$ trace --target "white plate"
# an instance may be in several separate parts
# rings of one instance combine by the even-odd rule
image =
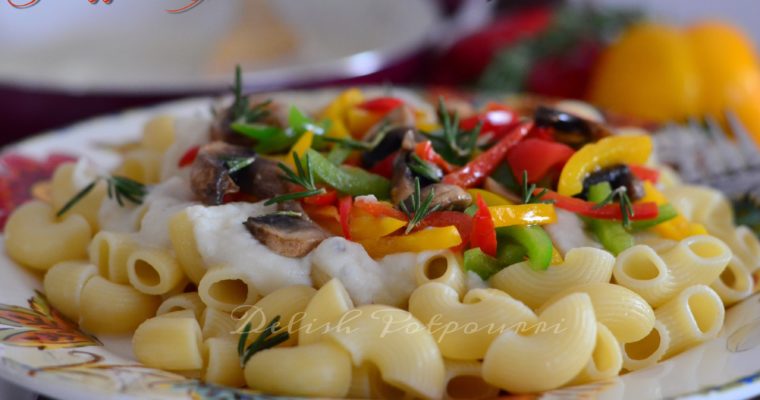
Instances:
[[[22,386],[62,400],[101,399],[227,399],[237,395],[253,399],[272,399],[243,391],[204,385],[168,372],[142,367],[132,357],[128,337],[98,337],[99,342],[86,343],[88,339],[69,324],[52,330],[50,319],[38,327],[22,324],[14,328],[6,318],[19,313],[31,313],[29,301],[41,287],[38,275],[16,265],[0,253],[0,376]],[[655,366],[608,381],[553,391],[535,397],[551,399],[556,398],[640,399],[678,397],[724,399],[746,398],[760,393],[760,293],[728,310],[725,324],[720,337]],[[104,165],[113,165],[119,158],[95,144],[126,142],[137,137],[143,123],[152,115],[167,112],[180,115],[206,114],[211,99],[195,99],[99,118],[20,143],[5,150],[40,158],[52,152],[62,152],[89,157]],[[37,348],[38,343],[33,340],[22,346],[3,338],[8,328],[23,331],[45,328],[59,337],[42,349]]]
[[[85,0],[56,1],[42,0],[36,5],[25,9],[14,9],[4,1],[0,5],[0,83],[78,92],[135,93],[195,93],[226,88],[232,71],[210,72],[207,66],[217,43],[237,24],[246,0],[206,1],[183,14],[169,14],[164,10],[189,4],[187,0],[154,1],[146,0],[115,1],[109,5],[100,2],[94,6]],[[429,0],[268,0],[271,7],[293,34],[297,45],[293,54],[247,71],[245,81],[250,87],[269,88],[291,83],[305,83],[361,76],[375,72],[391,63],[410,57],[427,44],[440,19],[434,3]]]

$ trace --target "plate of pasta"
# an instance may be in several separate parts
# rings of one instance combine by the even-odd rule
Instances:
[[[188,100],[94,119],[11,146],[0,155],[3,232],[0,259],[0,377],[60,399],[399,398],[456,399],[591,397],[605,399],[683,397],[739,398],[760,394],[760,296],[755,294],[760,260],[760,242],[748,228],[734,226],[730,203],[715,189],[680,184],[677,174],[658,162],[651,137],[639,129],[613,125],[598,109],[581,102],[472,94],[373,87],[244,95],[238,73],[231,96]]]

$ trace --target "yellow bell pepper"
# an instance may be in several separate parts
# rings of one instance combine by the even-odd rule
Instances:
[[[707,234],[707,231],[703,225],[697,223],[693,223],[687,220],[684,216],[680,214],[672,219],[656,225],[650,229],[654,232],[665,238],[675,240],[681,240],[687,237],[702,234]],[[643,184],[645,191],[645,196],[640,200],[643,202],[654,202],[659,205],[668,203],[668,199],[649,182],[644,180]]]
[[[476,199],[478,195],[480,195],[488,207],[492,206],[511,205],[515,204],[503,197],[493,192],[487,190],[481,189],[468,189],[467,191],[473,199]]]
[[[358,241],[381,238],[390,234],[407,225],[406,221],[390,217],[376,217],[369,215],[352,216],[350,222],[351,239]]]
[[[455,226],[449,226],[445,227],[440,227],[424,229],[408,235],[396,236],[389,236],[385,237],[359,241],[371,257],[375,258],[379,258],[392,253],[411,252],[420,252],[430,250],[441,250],[450,248],[461,244],[462,240]]]
[[[649,158],[653,148],[651,136],[641,135],[634,136],[612,136],[604,138],[596,143],[586,145],[575,153],[571,157],[565,165],[561,173],[558,186],[558,193],[567,196],[573,196],[583,191],[583,180],[591,173],[599,169],[618,164],[644,164]]]
[[[488,209],[491,215],[495,228],[516,225],[531,225],[555,223],[557,218],[555,211],[554,206],[550,204],[523,204],[519,205],[488,206]]]
[[[347,114],[348,110],[358,104],[362,103],[364,99],[363,93],[358,88],[350,88],[339,94],[325,109],[322,114],[322,119],[329,119],[331,122],[330,127],[326,135],[327,137],[344,138],[349,136],[349,132],[346,123]]]
[[[347,110],[346,120],[347,119],[346,125],[352,137],[361,137],[375,124],[381,120],[381,116],[376,113],[371,112],[358,107],[352,107]]]
[[[313,142],[314,136],[313,132],[307,130],[296,142],[292,147],[288,154],[289,156],[286,161],[290,168],[294,170],[295,166],[293,155],[294,153],[298,155],[299,159],[302,159],[306,151],[311,148]]]
[[[562,256],[558,250],[553,244],[552,247],[552,256],[551,265],[559,265],[564,263],[564,260]]]

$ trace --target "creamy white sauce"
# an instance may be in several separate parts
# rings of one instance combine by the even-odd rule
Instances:
[[[76,163],[72,172],[71,180],[73,185],[77,190],[81,190],[94,181],[98,176],[106,174],[105,172],[90,160],[82,156]]]
[[[98,217],[101,230],[113,232],[126,233],[136,232],[140,226],[140,220],[144,213],[146,208],[146,204],[138,205],[125,200],[123,206],[120,206],[117,201],[106,196],[102,202],[98,213]]]
[[[276,211],[276,206],[264,206],[262,202],[257,203],[234,203],[209,207],[198,205],[187,208],[188,217],[193,221],[195,239],[204,263],[212,268],[227,266],[248,270],[255,279],[253,283],[257,292],[266,295],[282,287],[299,284],[311,285],[310,270],[310,257],[292,258],[282,256],[272,251],[254,238],[243,224],[248,217],[262,215]]]
[[[186,152],[193,147],[202,145],[208,143],[210,139],[210,121],[204,118],[190,117],[178,118],[175,122],[175,141],[166,152],[163,158],[163,162],[160,176],[162,181],[176,175],[189,175],[189,168],[179,168],[179,162]]]
[[[136,235],[137,242],[147,246],[163,248],[172,248],[169,236],[169,222],[171,217],[178,212],[199,203],[193,201],[194,196],[187,181],[177,176],[150,188],[150,192],[145,198],[144,204],[148,208],[141,221],[140,230]]]
[[[311,253],[312,267],[319,273],[328,277],[340,279],[356,305],[371,304],[384,304],[396,306],[404,306],[412,292],[416,287],[415,274],[415,267],[417,263],[430,257],[428,253],[401,253],[389,255],[379,260],[373,260],[360,244],[348,241],[340,237],[333,237],[324,241]]]
[[[553,224],[543,225],[544,228],[550,236],[555,246],[563,256],[571,249],[579,247],[587,247],[602,248],[601,244],[594,240],[589,233],[585,232],[583,221],[574,213],[556,208],[557,222]]]

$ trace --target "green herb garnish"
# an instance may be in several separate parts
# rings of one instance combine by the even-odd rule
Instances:
[[[276,316],[250,345],[245,346],[252,326],[250,322],[245,326],[238,343],[238,353],[240,357],[241,367],[245,367],[245,365],[253,355],[260,351],[272,348],[288,340],[290,336],[287,331],[281,332],[272,336],[277,328],[280,319],[280,315]]]
[[[411,205],[408,207],[406,201],[402,201],[399,205],[400,210],[405,213],[409,220],[405,233],[408,234],[426,217],[431,213],[437,210],[441,206],[437,204],[431,207],[431,204],[434,197],[434,189],[430,192],[423,202],[421,198],[421,187],[419,177],[415,177],[415,189],[411,196]]]
[[[307,190],[299,192],[285,194],[274,197],[266,201],[264,205],[269,205],[277,203],[281,203],[286,201],[304,198],[326,193],[325,188],[318,188],[316,185],[308,154],[305,155],[305,167],[302,163],[298,154],[294,152],[293,156],[296,172],[283,163],[278,163],[278,167],[284,172],[284,179],[302,187]]]
[[[388,130],[384,125],[377,134],[373,137],[371,141],[362,141],[349,138],[344,138],[324,137],[323,140],[327,142],[332,142],[346,148],[362,151],[371,151],[381,143],[387,134]]]
[[[97,183],[101,180],[107,181],[107,193],[109,198],[115,199],[120,206],[124,207],[124,199],[136,204],[142,204],[144,196],[148,193],[144,184],[125,177],[113,176],[108,177],[98,177],[73,196],[56,214],[58,218],[67,212],[93,190]]]
[[[528,185],[528,174],[526,170],[523,170],[522,179],[522,204],[537,203],[553,203],[553,200],[542,200],[543,197],[548,193],[548,189],[544,188],[537,194],[533,194],[537,187],[535,183]]]
[[[617,199],[621,209],[623,227],[630,228],[631,224],[631,218],[634,217],[634,209],[631,201],[627,193],[627,188],[624,186],[620,186],[612,191],[609,195],[592,207],[594,209],[598,209],[612,203]]]
[[[234,100],[230,110],[232,122],[241,123],[250,123],[262,120],[266,118],[271,114],[267,107],[273,102],[269,99],[256,105],[251,107],[247,96],[243,94],[242,69],[238,64],[235,71],[235,81],[232,87],[232,91],[234,96]]]
[[[412,153],[409,160],[408,165],[410,170],[414,173],[425,178],[430,181],[434,182],[438,182],[443,178],[443,173],[441,169],[435,165],[422,159],[416,154]]]
[[[453,116],[449,115],[442,97],[440,97],[437,112],[443,128],[438,132],[434,134],[426,134],[432,142],[437,152],[445,159],[449,162],[460,165],[466,163],[471,157],[477,146],[477,141],[482,125],[482,121],[473,129],[469,131],[461,131],[459,124],[459,115],[455,112]]]

